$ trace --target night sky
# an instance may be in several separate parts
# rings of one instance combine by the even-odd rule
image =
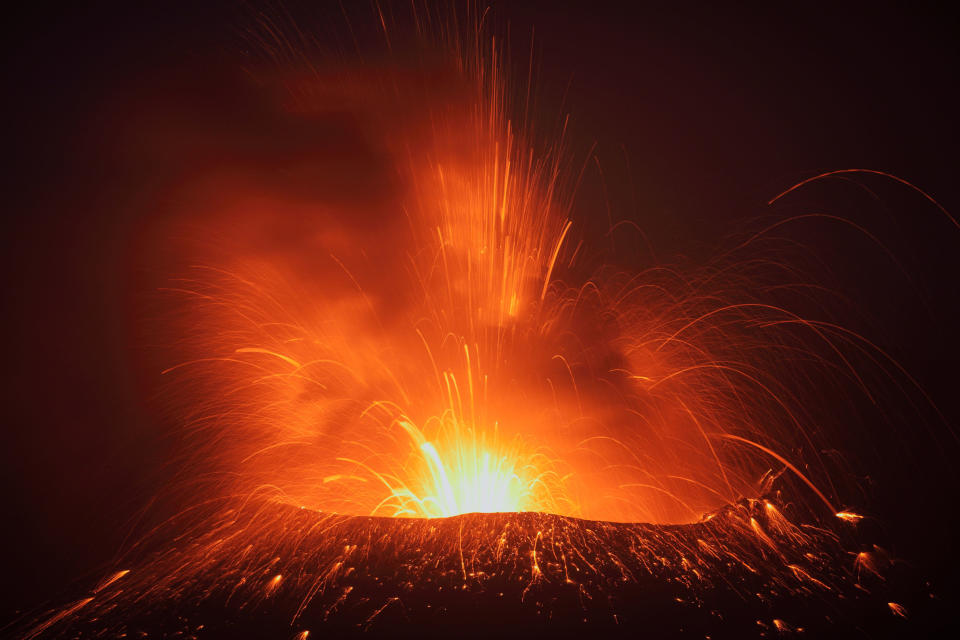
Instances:
[[[606,185],[590,160],[573,215],[605,221],[608,202],[614,217],[637,221],[660,258],[704,256],[738,230],[778,217],[814,212],[846,217],[868,228],[898,258],[898,267],[856,232],[828,225],[798,228],[795,235],[829,265],[830,284],[850,300],[849,324],[874,338],[911,372],[954,427],[960,414],[957,391],[960,231],[936,207],[902,185],[875,177],[840,180],[822,182],[770,207],[766,201],[804,178],[835,169],[875,168],[911,181],[960,216],[957,65],[959,24],[948,9],[916,8],[909,5],[778,3],[728,8],[641,2],[626,10],[615,2],[492,2],[500,25],[509,22],[511,54],[521,69],[534,31],[538,118],[549,121],[570,112],[570,148],[582,160],[593,147]],[[250,121],[224,87],[244,48],[239,37],[254,8],[240,3],[100,3],[63,10],[49,3],[7,18],[4,63],[7,161],[2,259],[5,334],[2,438],[4,595],[0,619],[89,582],[125,542],[168,472],[162,421],[151,404],[156,374],[142,369],[142,286],[154,276],[138,256],[139,240],[185,170],[168,159],[132,154],[138,127],[150,128],[152,114],[170,109],[196,114],[201,127],[217,121],[242,137]],[[848,438],[848,453],[869,474],[869,511],[877,515],[896,553],[925,567],[946,593],[957,553],[943,550],[955,541],[958,445],[932,412],[902,406],[889,417],[901,427]],[[343,32],[341,8],[320,3],[306,13],[323,21],[318,33]]]

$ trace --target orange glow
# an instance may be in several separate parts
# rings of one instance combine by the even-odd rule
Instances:
[[[184,433],[183,488],[196,497],[269,495],[278,502],[323,512],[400,517],[446,517],[473,512],[539,511],[598,520],[689,524],[734,501],[764,495],[779,476],[803,488],[798,501],[852,522],[851,512],[838,512],[822,427],[803,394],[813,380],[848,378],[862,385],[849,354],[869,348],[859,337],[835,325],[805,319],[759,293],[777,288],[743,253],[752,240],[702,266],[660,264],[632,274],[587,259],[590,237],[571,209],[578,173],[565,148],[566,121],[549,133],[534,130],[509,91],[495,44],[467,44],[442,27],[438,38],[445,62],[417,82],[393,83],[395,70],[345,70],[330,77],[286,71],[277,99],[290,119],[322,119],[332,101],[354,115],[358,145],[369,144],[369,153],[346,146],[333,164],[361,161],[345,176],[362,187],[328,184],[308,197],[223,172],[201,177],[186,187],[182,217],[172,216],[158,237],[190,238],[174,247],[181,276],[165,286],[170,308],[156,334],[171,336],[164,355],[171,407]]]
[[[388,230],[354,229],[328,218],[314,230],[309,206],[238,184],[202,186],[195,196],[210,213],[203,224],[222,249],[189,248],[188,259],[205,261],[167,288],[177,302],[175,360],[165,372],[186,422],[191,462],[204,482],[215,474],[230,496],[269,492],[281,502],[325,512],[403,517],[443,517],[472,512],[537,511],[595,519],[663,523],[693,523],[723,505],[767,491],[773,468],[785,469],[833,512],[827,476],[792,384],[799,376],[778,355],[787,348],[807,362],[835,364],[796,333],[806,331],[844,364],[839,330],[802,320],[788,310],[756,300],[738,261],[680,275],[662,267],[631,275],[604,268],[578,286],[567,284],[583,241],[569,216],[571,189],[559,145],[538,150],[509,120],[497,69],[471,62],[462,99],[438,107],[427,102],[403,126],[373,122],[405,185],[374,213],[344,209],[339,216],[367,215]],[[285,215],[294,216],[312,242],[264,249],[260,234]]]
[[[455,424],[450,435],[441,432],[439,443],[427,441],[423,433],[409,422],[399,421],[398,425],[408,433],[420,455],[415,456],[414,467],[426,467],[418,471],[406,469],[406,476],[420,484],[413,487],[400,480],[398,484],[393,484],[374,472],[392,492],[384,506],[392,511],[390,515],[408,515],[424,517],[443,517],[474,512],[548,511],[558,510],[549,493],[550,477],[541,468],[548,468],[549,462],[540,465],[523,452],[520,446],[504,446],[495,441],[488,443],[484,434],[471,430],[463,434]]]

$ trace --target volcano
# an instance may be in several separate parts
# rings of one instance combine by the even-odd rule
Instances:
[[[160,550],[108,576],[87,595],[35,621],[25,637],[167,638],[289,638],[361,636],[527,636],[531,633],[561,636],[652,632],[661,638],[776,637],[782,634],[880,636],[919,631],[938,603],[912,571],[878,546],[867,544],[857,526],[844,522],[840,535],[820,526],[792,524],[772,500],[742,500],[689,525],[656,525],[591,521],[539,513],[475,513],[435,520],[332,515],[254,499],[239,508],[221,509]]]
[[[922,636],[951,622],[939,596],[955,576],[943,517],[957,483],[955,412],[934,403],[955,396],[955,265],[934,258],[933,241],[960,227],[922,171],[905,171],[862,141],[884,138],[865,128],[850,152],[803,153],[812,139],[844,128],[825,116],[819,130],[796,125],[844,100],[815,83],[816,101],[791,87],[803,113],[777,106],[771,77],[801,78],[790,63],[758,68],[757,91],[728,102],[740,83],[722,66],[642,67],[665,56],[578,47],[577,63],[610,74],[608,97],[584,92],[602,135],[580,140],[565,102],[537,77],[569,73],[566,55],[544,55],[479,3],[463,9],[417,1],[374,3],[366,13],[334,4],[341,27],[329,36],[322,16],[264,7],[237,17],[241,41],[210,64],[144,65],[104,83],[92,106],[59,116],[44,141],[16,157],[40,158],[21,218],[32,244],[14,237],[14,319],[10,427],[10,500],[0,506],[19,539],[8,544],[8,589],[57,585],[73,563],[101,574],[4,629],[24,638],[278,638],[405,636],[885,637]],[[700,193],[680,216],[655,195],[661,190],[695,194],[749,156],[763,160],[747,182],[778,185],[742,211],[736,186]],[[91,523],[116,536],[123,553],[104,567]],[[644,37],[685,62],[694,49],[654,32]],[[76,102],[75,65],[67,65],[57,109]],[[720,133],[732,150],[700,168],[701,154]],[[558,39],[567,50],[588,29],[573,23]],[[824,69],[849,58],[847,34],[837,55],[823,55]],[[870,93],[852,121],[888,102]],[[791,26],[806,58],[812,31]],[[903,131],[929,115],[919,106]],[[699,91],[701,75],[723,91]],[[779,130],[799,141],[781,148]],[[47,166],[66,156],[59,176]],[[894,130],[878,116],[875,131]]]

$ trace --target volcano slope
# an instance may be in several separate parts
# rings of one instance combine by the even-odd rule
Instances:
[[[290,638],[360,636],[552,636],[641,634],[651,637],[771,637],[798,633],[814,637],[892,637],[929,631],[943,617],[942,604],[916,570],[866,540],[869,527],[840,518],[834,528],[792,523],[773,499],[735,503],[691,525],[657,525],[590,521],[538,513],[481,513],[434,519],[377,518],[325,514],[273,502],[252,500],[212,512],[138,561],[111,573],[83,597],[35,618],[18,630],[21,637],[134,638]]]

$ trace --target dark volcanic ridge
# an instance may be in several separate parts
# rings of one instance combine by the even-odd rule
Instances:
[[[791,633],[875,637],[914,632],[933,624],[939,604],[917,572],[866,541],[855,525],[840,520],[834,529],[791,523],[772,501],[751,500],[732,505],[696,524],[668,526],[588,521],[539,513],[471,514],[441,519],[395,519],[324,514],[267,501],[248,501],[238,508],[224,509],[168,539],[157,551],[112,573],[90,592],[19,627],[21,637],[129,638],[297,638],[352,635],[529,635],[530,631],[559,635],[636,632],[653,637],[771,637]]]

